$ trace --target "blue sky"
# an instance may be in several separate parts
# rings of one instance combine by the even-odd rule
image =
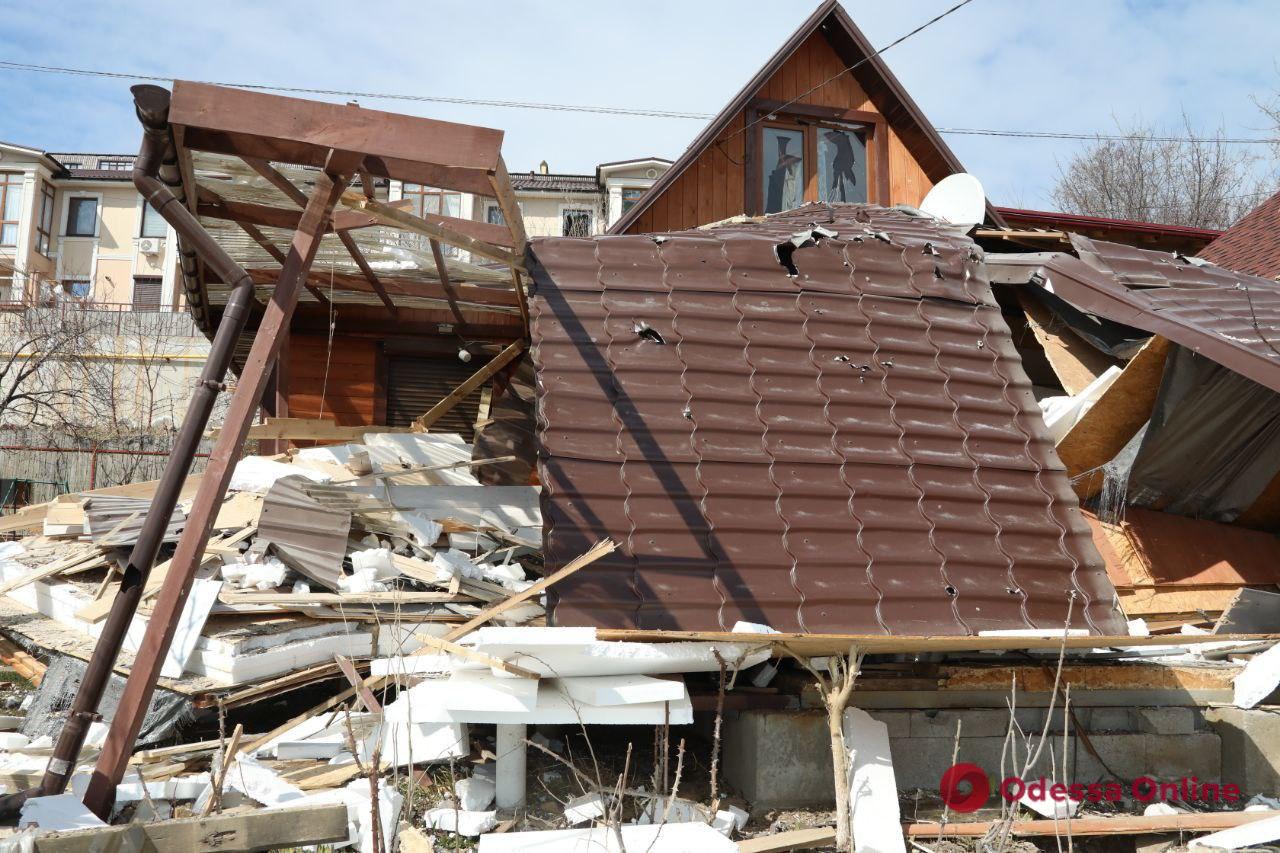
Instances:
[[[0,59],[197,79],[383,92],[716,112],[817,4],[812,0],[654,0],[647,2],[488,0],[484,2],[245,2],[187,3],[140,0],[126,4],[7,0],[0,29]],[[1273,135],[1252,98],[1272,99],[1280,88],[1280,12],[1274,0],[1159,2],[977,0],[884,56],[936,126],[1109,133],[1120,119],[1175,123],[1185,107],[1202,131],[1222,126],[1230,136]],[[366,106],[502,128],[510,168],[528,170],[545,158],[554,171],[591,171],[597,163],[651,154],[675,158],[698,132],[703,122],[362,99]],[[8,108],[0,113],[0,139],[52,150],[132,151],[139,140],[125,81],[0,70]],[[1047,207],[1058,164],[1081,143],[952,136],[947,141],[998,204]],[[846,0],[846,7],[874,45],[884,45],[951,5],[953,0],[906,2]]]

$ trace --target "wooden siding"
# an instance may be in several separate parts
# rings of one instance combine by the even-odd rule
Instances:
[[[745,210],[745,174],[746,138],[752,131],[738,133],[748,120],[746,110],[734,117],[726,131],[635,220],[628,233],[651,233],[690,228],[742,214]],[[756,94],[756,98],[787,102],[833,77],[837,78],[799,99],[797,104],[880,113],[879,109],[851,74],[841,73],[846,66],[823,35],[817,31],[807,38]],[[888,152],[889,203],[918,205],[933,184],[924,169],[889,124]],[[869,148],[868,172],[872,171],[875,154]]]
[[[336,420],[337,425],[356,426],[377,424],[376,414],[385,410],[385,393],[379,388],[380,356],[377,342],[370,339],[344,336],[335,337],[332,352],[328,349],[328,340],[325,336],[295,334],[289,339],[288,360],[287,398],[290,418],[317,418],[321,416],[321,399],[323,393],[323,414]],[[325,379],[326,359],[328,363],[327,384]]]

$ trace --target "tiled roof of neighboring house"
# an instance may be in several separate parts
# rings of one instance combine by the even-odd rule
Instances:
[[[600,187],[594,175],[566,174],[545,174],[534,172],[511,173],[511,182],[514,190],[532,192],[563,192],[594,193],[599,191]]]
[[[907,213],[864,205],[811,205],[773,217],[663,235],[533,239],[532,353],[540,393],[537,423],[548,570],[561,566],[603,536],[620,543],[617,551],[548,590],[549,622],[614,628],[726,630],[742,619],[789,631],[958,636],[1005,628],[1060,629],[1074,598],[1072,626],[1123,634],[1116,597],[1036,404],[975,244],[956,230]]]
[[[1269,198],[1216,239],[1199,253],[1200,257],[1232,270],[1271,279],[1280,279],[1280,192]]]
[[[127,181],[131,180],[131,171],[136,155],[130,154],[68,152],[66,153],[53,153],[49,155],[66,168],[68,177],[74,179],[97,180],[112,180]],[[114,168],[107,167],[103,164],[114,164]]]

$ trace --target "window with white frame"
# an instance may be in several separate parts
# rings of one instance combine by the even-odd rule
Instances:
[[[167,223],[151,204],[144,201],[142,208],[142,212],[139,236],[145,238],[162,238],[166,235]]]
[[[588,208],[564,208],[561,215],[562,219],[562,235],[569,237],[589,237],[592,229],[592,211]]]
[[[91,237],[96,236],[98,201],[96,197],[81,196],[68,198],[68,208],[66,228],[66,236],[77,237]]]
[[[489,203],[486,207],[486,216],[485,220],[488,224],[497,225],[505,225],[505,218],[500,207],[497,203]]]
[[[622,213],[626,213],[636,204],[646,191],[646,188],[628,187],[622,187],[621,194]]]
[[[13,304],[21,301],[14,287],[14,273],[11,268],[0,266],[0,304]]]
[[[0,246],[16,246],[18,241],[21,209],[23,175],[19,173],[0,172]]]
[[[115,171],[128,171],[132,169],[134,161],[125,159],[99,159],[98,168],[102,170]]]

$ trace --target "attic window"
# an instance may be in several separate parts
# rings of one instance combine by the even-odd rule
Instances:
[[[883,117],[871,112],[798,103],[788,104],[759,100],[747,111],[757,119],[747,146],[747,159],[754,162],[746,170],[746,194],[748,213],[767,214],[789,210],[811,202],[842,203],[886,203],[888,194],[887,132]]]

